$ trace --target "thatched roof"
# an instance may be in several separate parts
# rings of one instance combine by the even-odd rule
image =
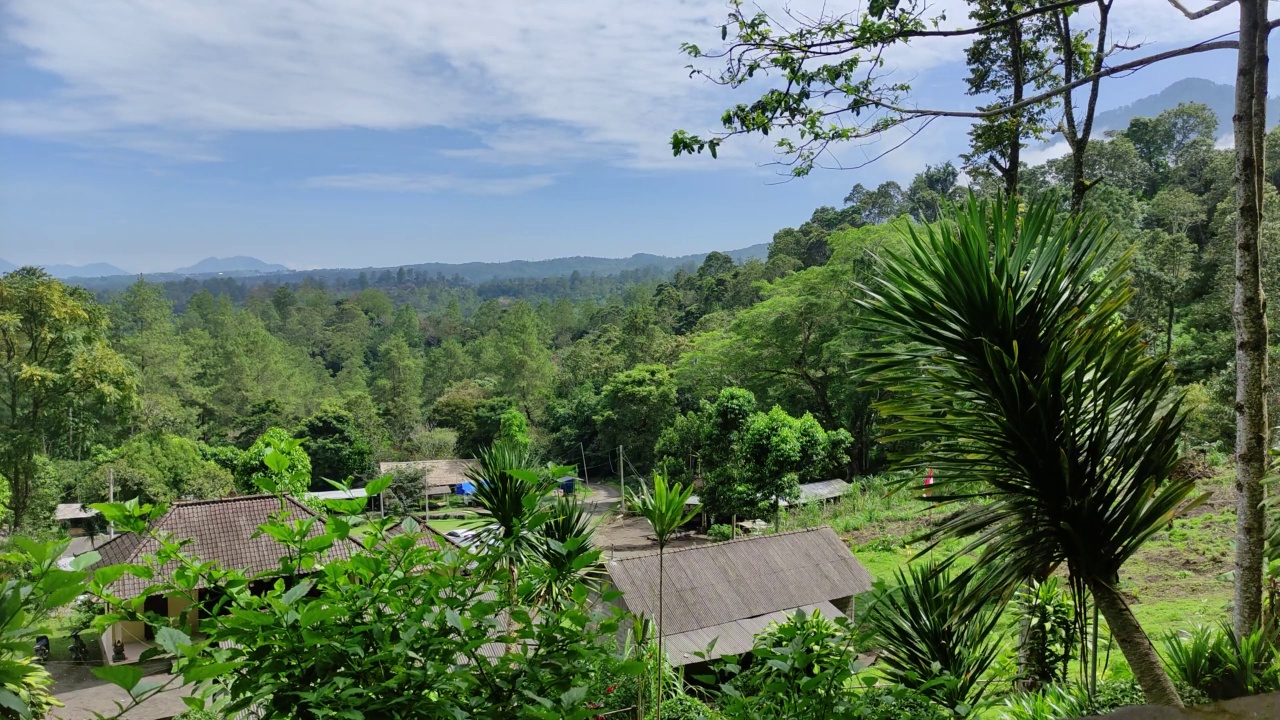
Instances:
[[[453,460],[424,460],[393,462],[383,462],[379,464],[380,474],[385,474],[401,472],[420,472],[426,483],[427,491],[431,493],[449,492],[458,485],[467,481],[466,472],[470,469],[479,467],[475,459],[455,459]]]
[[[676,651],[705,648],[711,637],[721,637],[714,655],[741,652],[750,646],[747,640],[775,620],[783,619],[797,608],[839,613],[831,603],[870,590],[873,579],[829,526],[815,529],[752,537],[671,551],[665,555],[664,636],[671,642],[673,663],[686,664],[699,658],[678,656]],[[610,561],[606,566],[613,584],[624,593],[622,601],[631,612],[657,618],[658,553]]]
[[[158,532],[170,535],[176,540],[191,540],[184,552],[203,561],[216,561],[224,568],[232,568],[251,573],[264,573],[279,569],[285,547],[268,535],[257,532],[258,527],[268,522],[271,516],[281,511],[281,500],[273,495],[255,495],[209,500],[175,503],[151,526]],[[121,563],[142,564],[146,556],[154,556],[160,545],[148,536],[128,534],[118,536],[96,548],[102,557],[93,569]],[[123,599],[137,597],[145,588],[163,579],[147,580],[126,574],[110,586],[113,592]],[[361,547],[353,541],[343,540],[335,543],[324,555],[326,561],[348,558]],[[291,521],[316,516],[313,511],[292,498],[287,498],[285,507]],[[309,538],[325,533],[322,520],[311,527]]]
[[[56,506],[55,513],[55,520],[60,522],[65,521],[81,519],[85,519],[99,515],[99,511],[95,509],[89,508],[80,503],[61,503]]]

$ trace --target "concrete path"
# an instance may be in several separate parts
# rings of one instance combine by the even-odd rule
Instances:
[[[116,686],[105,683],[56,694],[57,699],[65,706],[53,710],[49,716],[62,720],[90,720],[96,717],[95,713],[110,717],[120,710],[117,702],[123,705],[130,701],[128,693]],[[191,694],[186,688],[176,687],[151,697],[122,716],[126,720],[165,720],[181,713],[188,709],[181,697]],[[143,682],[165,683],[173,676],[165,674],[145,676]]]

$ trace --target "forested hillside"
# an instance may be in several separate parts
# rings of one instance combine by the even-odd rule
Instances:
[[[496,437],[505,423],[526,422],[534,444],[549,459],[580,466],[593,477],[616,473],[620,446],[630,473],[661,467],[672,476],[722,477],[735,492],[771,481],[870,474],[886,467],[886,451],[872,404],[888,391],[859,378],[860,353],[876,348],[876,328],[861,325],[857,303],[874,254],[894,251],[908,223],[931,223],[944,203],[966,192],[950,163],[923,171],[905,188],[890,182],[873,189],[855,186],[840,206],[818,208],[807,222],[777,231],[766,259],[740,262],[713,252],[693,271],[637,271],[607,276],[468,282],[404,270],[346,283],[246,284],[233,279],[155,284],[143,281],[96,298],[27,269],[4,276],[3,302],[50,302],[47,332],[82,349],[68,364],[82,374],[74,390],[47,397],[38,415],[6,414],[6,475],[14,493],[30,495],[5,522],[38,527],[51,523],[54,502],[105,500],[109,472],[123,494],[163,500],[252,489],[240,454],[269,432],[306,438],[316,488],[327,479],[369,478],[376,460],[470,457]],[[1090,146],[1089,173],[1102,179],[1089,193],[1085,208],[1104,216],[1135,258],[1128,317],[1144,324],[1149,353],[1169,353],[1195,408],[1184,436],[1186,446],[1213,456],[1232,448],[1231,194],[1232,154],[1213,148],[1217,120],[1204,106],[1184,105]],[[1025,194],[1064,194],[1064,166],[1054,160],[1022,173]],[[1280,280],[1280,222],[1267,221],[1269,288]],[[14,367],[7,368],[4,393],[32,393],[16,405],[42,400]],[[800,437],[801,455],[779,461],[771,437]],[[724,497],[725,508],[750,513],[751,497]],[[731,448],[724,446],[727,417],[743,432]],[[24,466],[17,454],[34,446],[35,466]],[[1280,155],[1280,134],[1271,133],[1268,155]],[[1280,206],[1276,187],[1269,186],[1267,204]],[[975,193],[995,192],[990,183],[977,183]]]

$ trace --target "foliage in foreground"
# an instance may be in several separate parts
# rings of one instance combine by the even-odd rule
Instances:
[[[930,563],[922,563],[897,573],[896,586],[883,592],[868,611],[867,622],[875,635],[877,647],[881,649],[882,673],[891,680],[917,691],[964,717],[980,703],[988,687],[983,678],[1000,653],[1003,637],[997,628],[1003,606],[981,595],[983,589],[969,584],[967,575],[954,576]]]
[[[57,567],[58,558],[68,546],[68,542],[41,544],[16,536],[10,546],[0,556],[0,718],[41,718],[52,707],[59,705],[51,694],[53,679],[46,669],[33,659],[32,650],[36,636],[49,632],[46,626],[52,612],[71,603],[83,591],[88,574],[81,569],[97,560],[97,553],[87,553],[76,560],[71,571]]]
[[[1237,635],[1229,622],[1224,621],[1214,628],[1200,626],[1184,634],[1172,633],[1165,637],[1165,661],[1172,675],[1178,680],[1213,700],[1226,700],[1244,696],[1280,691],[1280,650],[1277,646],[1274,632],[1268,628],[1260,628],[1244,636]]]
[[[148,525],[164,508],[132,503],[97,506],[123,530],[153,536],[162,548],[146,566],[114,566],[98,570],[92,587],[113,609],[100,623],[143,615],[143,598],[150,593],[186,596],[209,617],[201,621],[199,639],[155,616],[157,642],[174,660],[177,675],[226,714],[254,707],[276,718],[351,717],[458,718],[590,718],[587,694],[598,668],[617,664],[615,640],[619,614],[596,610],[586,585],[579,584],[540,606],[526,601],[543,568],[529,565],[513,603],[503,582],[475,569],[471,554],[437,549],[425,541],[413,520],[365,522],[351,514],[363,510],[364,500],[330,501],[328,518],[290,516],[282,500],[281,513],[258,530],[279,542],[287,554],[266,591],[250,591],[257,578],[187,555],[177,540],[155,534]],[[142,698],[154,690],[140,687],[141,672],[131,665],[98,669],[101,676]],[[128,573],[154,582],[138,599],[123,600],[111,594],[110,583]],[[266,458],[273,472],[288,475],[287,457],[276,448]],[[195,592],[197,587],[220,587],[218,597]],[[390,479],[371,482],[374,493]]]

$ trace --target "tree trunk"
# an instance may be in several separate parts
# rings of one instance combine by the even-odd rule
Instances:
[[[1126,659],[1149,704],[1182,707],[1182,702],[1152,643],[1132,613],[1127,604],[1112,584],[1096,580],[1089,583],[1096,607],[1107,621],[1110,631]]]
[[[1235,254],[1235,286],[1233,308],[1236,339],[1236,412],[1237,522],[1234,609],[1234,628],[1242,636],[1257,627],[1261,618],[1263,554],[1265,539],[1265,517],[1262,505],[1264,495],[1262,481],[1266,471],[1269,428],[1267,414],[1267,322],[1261,276],[1260,229],[1263,211],[1264,155],[1267,82],[1267,0],[1240,0],[1240,34],[1233,124],[1236,152],[1236,180],[1238,211]]]
[[[1010,104],[1017,104],[1023,100],[1025,83],[1024,79],[1022,25],[1016,22],[1010,24],[1009,37],[1011,53],[1012,85],[1013,96]],[[1022,127],[1020,110],[1011,118],[1016,127],[1008,150],[1008,160],[1005,172],[1005,191],[1007,197],[1012,198],[1017,195],[1020,166],[1021,134]],[[1011,2],[1007,7],[1009,14],[1015,13],[1015,5]]]

